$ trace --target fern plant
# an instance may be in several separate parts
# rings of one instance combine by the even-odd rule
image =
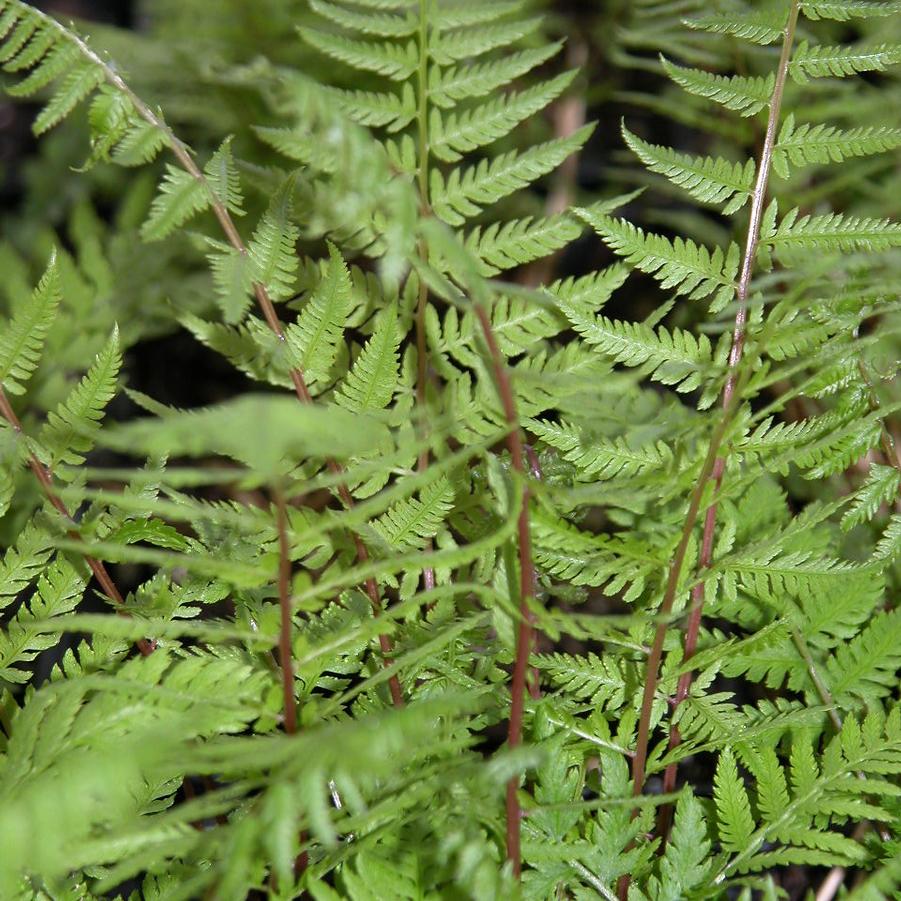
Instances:
[[[772,898],[788,896],[787,874],[801,870],[816,897],[890,898],[896,892],[901,754],[897,588],[899,460],[895,440],[899,244],[888,193],[866,190],[870,160],[898,149],[898,129],[882,115],[898,95],[888,67],[901,60],[898,9],[894,2],[641,3],[599,17],[617,60],[669,85],[665,102],[630,91],[617,160],[628,150],[647,170],[611,167],[602,190],[582,188],[572,210],[535,189],[592,139],[591,123],[547,134],[541,112],[566,100],[578,73],[558,70],[561,44],[528,3],[454,0],[309,0],[295,24],[267,6],[268,54],[251,53],[232,32],[212,30],[199,96],[230,96],[228,125],[178,97],[147,61],[171,58],[167,39],[98,33],[90,38],[17,0],[0,0],[0,56],[14,96],[37,99],[36,134],[87,123],[81,180],[111,175],[130,188],[110,225],[83,199],[72,213],[72,238],[44,233],[39,278],[11,243],[0,348],[1,643],[0,896],[14,898],[249,898]],[[153,397],[129,369],[129,354],[150,336],[175,330],[225,359],[242,390],[189,409]],[[606,265],[568,270],[560,252],[577,239]],[[146,311],[134,300],[157,297],[163,271],[168,302]],[[687,124],[699,129],[690,147],[666,146]],[[113,54],[131,47],[135,79]]]

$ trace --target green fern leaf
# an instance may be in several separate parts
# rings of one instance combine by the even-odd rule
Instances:
[[[248,246],[251,281],[264,286],[273,300],[283,300],[295,294],[295,282],[298,263],[296,244],[300,231],[291,219],[291,184],[277,193],[257,227]]]
[[[392,305],[381,314],[376,328],[335,395],[335,402],[346,409],[356,412],[384,409],[391,402],[399,380],[399,357],[398,350],[402,336],[398,324],[396,307]]]
[[[599,656],[590,652],[583,656],[558,653],[533,656],[533,663],[558,688],[566,692],[567,696],[588,702],[597,710],[619,710],[626,702],[627,677],[625,661],[613,655]]]
[[[889,67],[901,62],[901,44],[877,44],[869,46],[810,46],[807,41],[803,41],[796,50],[790,64],[789,71],[793,79],[800,84],[806,84],[810,78],[825,77],[842,77],[870,71],[882,71]]]
[[[324,54],[358,70],[370,71],[398,81],[406,81],[417,71],[418,61],[418,49],[414,40],[402,45],[379,42],[370,42],[352,39],[344,35],[329,33],[306,27],[298,27],[299,33],[309,44]]]
[[[673,458],[672,451],[661,441],[637,447],[630,445],[626,438],[586,438],[577,427],[564,422],[554,423],[542,420],[530,420],[527,428],[545,443],[561,451],[564,458],[578,468],[579,478],[588,480],[633,477],[642,473],[665,470],[671,463]]]
[[[755,10],[745,13],[731,13],[727,15],[712,15],[696,18],[684,19],[684,24],[693,29],[702,30],[718,34],[724,34],[748,40],[763,45],[771,44],[781,39],[787,20],[787,10],[776,7],[767,9]]]
[[[203,344],[225,357],[240,371],[252,379],[279,387],[289,388],[293,386],[288,370],[289,365],[281,343],[269,327],[260,320],[252,317],[247,319],[238,327],[216,322],[208,322],[185,313],[179,319],[180,323]]]
[[[46,271],[28,302],[0,332],[0,385],[11,394],[23,394],[25,384],[38,366],[43,345],[61,299],[59,271],[54,253]]]
[[[901,484],[901,475],[895,467],[872,463],[866,481],[855,494],[847,512],[842,516],[841,525],[843,530],[848,531],[856,526],[873,518],[881,505],[889,502],[896,498]]]
[[[0,677],[9,682],[18,683],[28,682],[30,673],[24,669],[19,669],[14,665],[33,661],[39,652],[54,646],[58,641],[58,635],[45,630],[46,621],[52,617],[61,616],[75,609],[83,594],[86,581],[65,558],[57,558],[38,580],[36,593],[27,604],[22,605],[0,635]]]
[[[710,847],[702,804],[688,791],[683,791],[677,802],[672,833],[660,862],[660,876],[652,878],[650,886],[650,901],[680,901],[690,895],[692,890],[702,885],[711,869],[709,857]]]
[[[465,244],[477,260],[480,273],[487,276],[545,257],[575,240],[582,232],[584,228],[578,219],[567,212],[537,219],[529,218],[493,224],[485,228],[478,226],[465,237]]]
[[[300,314],[296,323],[289,325],[285,332],[291,365],[309,375],[311,380],[321,380],[326,378],[336,358],[351,307],[351,295],[352,283],[345,262],[336,248],[330,244],[329,249],[330,256],[324,276]]]
[[[437,215],[450,225],[463,225],[466,219],[478,215],[487,206],[527,186],[542,176],[553,171],[568,157],[579,150],[591,134],[595,126],[589,124],[569,136],[552,140],[523,152],[512,151],[489,160],[484,160],[465,170],[453,169],[445,179],[439,169],[433,169],[430,178],[430,202]]]
[[[581,309],[593,313],[599,312],[617,289],[627,280],[630,270],[625,264],[617,263],[585,276],[555,281],[545,289],[555,300],[560,310],[571,309]]]
[[[38,30],[39,22],[37,16],[28,14],[28,10],[14,5],[4,3],[3,7],[2,30],[0,30],[0,38],[4,38],[4,43],[0,51],[0,62],[6,62],[17,56],[26,46]]]
[[[38,114],[33,122],[33,132],[38,135],[42,134],[59,123],[70,114],[72,110],[104,82],[104,73],[98,68],[82,62],[66,75],[57,85],[51,98]]]
[[[29,585],[44,569],[54,550],[54,538],[29,521],[16,538],[15,543],[7,548],[0,562],[0,609],[7,607],[14,602],[19,593]]]
[[[411,85],[408,81],[402,87],[400,95],[392,91],[382,92],[359,90],[336,90],[335,94],[342,112],[355,122],[368,127],[386,127],[389,132],[395,132],[404,128],[416,117],[417,111],[415,94]]]
[[[168,140],[164,132],[156,126],[142,120],[132,124],[124,136],[117,144],[113,153],[113,159],[118,165],[127,166],[140,166],[153,161],[167,144]]]
[[[160,186],[158,196],[154,199],[148,218],[142,227],[142,237],[149,242],[165,238],[195,215],[209,207],[210,199],[203,183],[187,172],[171,164],[167,164],[165,174]]]
[[[617,361],[631,367],[647,365],[650,377],[664,384],[674,386],[678,392],[689,392],[699,387],[712,368],[712,348],[706,334],[697,339],[688,332],[677,329],[669,331],[661,327],[656,331],[645,324],[615,321],[602,316],[595,317],[572,310],[564,310],[574,328],[590,346],[596,347]]]
[[[824,124],[813,126],[806,124],[795,126],[794,115],[790,113],[786,118],[774,151],[773,164],[775,171],[786,179],[789,175],[788,161],[797,166],[838,162],[851,157],[875,154],[895,149],[901,145],[901,128],[875,127],[865,127],[848,130],[841,130]]]
[[[500,87],[511,83],[557,54],[561,47],[562,43],[554,43],[535,48],[531,48],[506,55],[500,59],[443,69],[437,65],[429,68],[429,100],[440,108],[451,108],[461,100],[488,95]],[[495,4],[490,7],[482,5],[481,9],[491,9]],[[468,7],[475,10],[480,7]]]
[[[493,142],[507,134],[521,122],[543,109],[569,86],[576,72],[566,72],[552,79],[540,83],[529,89],[492,100],[485,104],[463,112],[443,114],[437,109],[432,109],[429,122],[430,149],[438,159],[448,162],[456,162],[466,153]]]
[[[540,568],[549,574],[578,586],[585,585],[600,588],[607,596],[614,596],[622,592],[623,599],[630,603],[640,597],[647,580],[658,564],[645,547],[634,542],[626,542],[607,536],[594,535],[581,530],[572,524],[544,511],[532,509],[532,521],[536,560]]]
[[[456,5],[439,5],[430,9],[430,24],[435,28],[442,31],[467,27],[491,22],[522,10],[526,4],[525,0],[497,0],[490,4],[473,4],[463,3]]]
[[[58,407],[48,415],[48,420],[40,432],[39,443],[46,457],[45,462],[52,470],[60,463],[78,465],[84,462],[84,454],[93,446],[94,438],[107,405],[116,393],[118,375],[122,360],[119,345],[118,329],[115,329],[105,346],[97,355],[89,371]]]
[[[623,123],[622,132],[627,145],[651,171],[665,176],[676,185],[683,188],[693,197],[705,203],[726,204],[723,212],[727,215],[737,212],[749,200],[755,179],[756,167],[754,159],[749,159],[744,165],[707,157],[698,157],[680,153],[672,149],[645,142],[630,132]]]
[[[389,12],[384,13],[374,12],[363,13],[329,0],[310,0],[310,8],[319,15],[342,27],[367,34],[383,37],[406,37],[414,33],[418,26],[416,17],[408,13],[399,15]]]
[[[763,77],[733,76],[724,76],[698,69],[693,69],[676,66],[661,56],[661,63],[668,76],[689,93],[713,100],[747,117],[754,115],[769,105],[775,84],[775,78],[773,74]]]
[[[844,707],[853,705],[858,698],[866,703],[871,703],[876,699],[890,694],[896,687],[898,670],[901,665],[901,609],[895,609],[889,612],[878,613],[864,630],[853,639],[838,646],[834,654],[826,663],[826,670],[832,694],[837,704]]]
[[[780,819],[789,805],[789,794],[784,770],[774,749],[766,746],[756,748],[749,745],[742,745],[740,749],[741,758],[753,776],[756,784],[757,809],[765,823],[778,823]]]
[[[883,17],[894,15],[901,11],[901,4],[894,0],[804,0],[802,7],[804,14],[811,19],[830,19],[838,21],[847,21],[854,18]]]
[[[771,245],[782,258],[790,258],[798,253],[807,253],[818,250],[851,251],[858,250],[875,251],[901,246],[901,224],[887,219],[875,219],[837,213],[799,216],[799,209],[795,208],[787,213],[776,228],[770,229],[762,236],[762,240]]]
[[[874,552],[873,559],[887,566],[901,555],[901,515],[893,514],[883,534],[880,538]]]
[[[542,22],[540,16],[528,19],[515,19],[509,22],[493,23],[478,23],[477,27],[460,28],[440,33],[430,42],[429,55],[438,65],[450,65],[464,59],[472,59],[495,49],[508,46],[535,32]]]
[[[220,203],[235,215],[243,215],[243,199],[241,190],[240,181],[231,150],[231,137],[224,140],[217,151],[213,154],[203,170],[210,187]]]
[[[29,97],[49,86],[71,69],[80,70],[84,67],[75,47],[54,40],[49,51],[39,61],[36,67],[21,81],[11,87],[9,91],[12,96]],[[4,61],[4,70],[15,71],[25,67],[19,63],[32,58],[31,45],[17,45],[22,34],[16,30],[0,50],[0,61]],[[29,27],[30,32],[35,30],[36,24],[32,23]],[[39,47],[43,42],[38,37]]]
[[[728,747],[721,752],[714,777],[714,799],[716,807],[718,835],[724,850],[735,852],[743,851],[747,846],[754,829],[754,824],[749,799],[744,785],[739,776],[733,751]]]
[[[640,270],[655,277],[664,289],[671,289],[692,299],[698,299],[714,295],[711,305],[712,310],[720,310],[733,298],[740,259],[740,250],[736,244],[731,244],[725,255],[720,247],[711,252],[687,239],[676,238],[674,242],[660,235],[648,234],[625,220],[593,215],[590,210],[574,211],[589,224],[614,251]]]
[[[242,254],[226,243],[212,241],[208,242],[215,248],[214,252],[207,255],[217,296],[217,300],[222,311],[225,322],[231,324],[239,322],[244,318],[251,303],[253,286],[252,271],[252,261],[249,254]]]
[[[372,527],[387,544],[396,548],[423,548],[429,539],[433,539],[453,506],[454,492],[448,480],[443,476],[436,479],[421,490],[418,498],[404,499],[393,504],[390,509],[373,523]]]
[[[88,112],[88,119],[91,135],[91,161],[108,160],[113,149],[124,140],[135,123],[135,114],[133,105],[128,97],[106,85],[99,89],[91,103]]]

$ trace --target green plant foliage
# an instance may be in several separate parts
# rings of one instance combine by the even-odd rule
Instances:
[[[521,0],[146,1],[139,32],[64,23],[20,0],[0,0],[0,63],[9,95],[32,104],[39,149],[15,178],[21,201],[0,223],[0,899],[289,899],[770,899],[799,896],[896,898],[901,817],[899,348],[901,336],[898,128],[901,7],[895,0],[768,0],[762,3],[646,0],[565,6]]]

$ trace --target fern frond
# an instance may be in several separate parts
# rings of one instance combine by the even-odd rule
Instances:
[[[488,23],[520,11],[526,6],[525,0],[496,0],[491,5],[480,4],[474,5],[468,3],[440,5],[430,10],[430,24],[435,28],[441,31],[466,27]]]
[[[661,57],[663,68],[672,80],[689,93],[713,100],[736,112],[743,116],[752,116],[764,109],[770,103],[776,79],[773,74],[763,77],[739,76],[728,76],[720,75],[703,70],[678,66]]]
[[[381,12],[375,11],[364,13],[330,0],[310,0],[310,8],[319,15],[342,27],[369,35],[394,38],[407,37],[415,32],[418,24],[415,16],[403,8],[398,15],[392,11]]]
[[[848,130],[843,130],[822,124],[814,126],[807,124],[795,125],[794,115],[790,112],[786,117],[773,154],[773,167],[778,174],[785,178],[789,175],[788,161],[797,166],[841,162],[846,158],[876,154],[895,149],[901,145],[901,129],[885,127],[865,127]]]
[[[390,91],[380,92],[361,90],[335,90],[335,96],[343,113],[357,123],[370,127],[385,127],[390,132],[398,131],[404,128],[415,118],[417,111],[415,96],[411,83],[407,82],[402,87],[400,94]]]
[[[613,655],[599,656],[593,653],[577,656],[560,653],[533,656],[533,663],[541,672],[547,675],[552,683],[572,698],[589,702],[597,710],[616,710],[622,707],[626,701],[627,675],[625,661]]]
[[[803,41],[797,48],[790,63],[789,71],[793,79],[800,84],[806,84],[810,78],[827,77],[843,77],[871,71],[882,71],[901,62],[901,44],[876,44],[868,46],[861,45],[852,47],[823,45],[811,47],[807,41]]]
[[[656,331],[647,325],[613,320],[603,316],[596,317],[573,310],[564,310],[573,327],[590,346],[596,347],[617,361],[631,367],[647,365],[648,376],[683,393],[695,390],[710,373],[713,364],[711,344],[705,334],[697,339],[689,332],[678,329],[668,330],[662,327]]]
[[[0,333],[0,385],[11,394],[23,394],[25,384],[38,366],[43,345],[61,299],[59,272],[54,254],[45,272],[28,303],[23,306]]]
[[[677,237],[673,242],[663,236],[646,233],[626,220],[592,215],[589,210],[574,211],[601,236],[611,249],[640,270],[655,277],[664,289],[671,289],[692,299],[698,299],[714,295],[710,308],[717,310],[725,306],[733,296],[740,259],[740,250],[736,244],[731,244],[725,255],[720,247],[711,252],[689,240]]]
[[[627,280],[630,270],[625,264],[617,263],[588,275],[577,278],[570,278],[555,281],[544,289],[555,299],[560,310],[567,308],[580,308],[592,313],[599,312],[617,289]]]
[[[814,20],[823,19],[830,19],[838,21],[847,21],[854,18],[885,17],[901,12],[901,4],[894,0],[803,0],[802,9],[807,18]]]
[[[740,13],[734,12],[721,15],[711,15],[683,20],[685,25],[693,29],[734,36],[764,45],[773,43],[781,39],[787,20],[787,10],[777,7]]]
[[[701,674],[696,681],[690,694],[680,705],[673,718],[673,724],[678,727],[685,742],[711,742],[720,743],[729,741],[736,735],[741,734],[746,722],[747,718],[732,701],[733,694],[729,692],[713,692],[704,690],[705,675]]]
[[[358,40],[350,37],[301,26],[298,31],[305,41],[322,53],[358,70],[370,71],[397,81],[406,81],[416,72],[418,64],[418,53],[416,43],[412,40],[404,44],[399,44]]]
[[[185,313],[178,321],[201,343],[224,356],[239,370],[252,379],[272,385],[287,388],[292,387],[287,361],[277,338],[265,324],[252,317],[247,319],[238,327],[216,322],[209,322]]]
[[[345,263],[337,248],[329,244],[330,257],[323,278],[304,307],[296,322],[288,326],[285,332],[288,350],[292,366],[309,375],[311,380],[320,380],[326,378],[337,355],[351,307],[351,278]]]
[[[216,291],[217,301],[221,309],[225,322],[231,324],[239,322],[243,319],[251,303],[253,282],[252,278],[251,261],[249,254],[242,254],[227,244],[209,239],[208,243],[215,249],[207,257]]]
[[[142,228],[142,235],[145,240],[150,241],[162,240],[198,213],[208,208],[210,202],[210,198],[203,184],[189,173],[171,164],[166,164],[166,171],[148,217]]]
[[[727,747],[720,755],[714,778],[714,801],[716,806],[717,828],[720,842],[726,851],[737,852],[745,850],[754,831],[754,822],[751,812],[750,801],[743,782],[739,776],[735,756],[731,748]]]
[[[388,406],[397,387],[399,376],[399,357],[398,350],[402,336],[397,319],[396,306],[391,306],[382,313],[371,337],[354,363],[335,395],[335,403],[354,412],[379,410]]]
[[[295,275],[298,264],[296,245],[299,235],[299,230],[292,220],[291,183],[277,193],[257,227],[248,246],[251,281],[264,286],[273,300],[283,300],[295,294]]]
[[[858,250],[875,251],[901,246],[901,224],[887,219],[876,219],[838,213],[799,216],[799,209],[795,208],[786,214],[775,228],[768,229],[762,237],[763,241],[773,246],[777,254],[788,255],[794,253],[822,250],[851,251]]]
[[[901,486],[901,475],[895,467],[872,463],[865,482],[855,494],[853,499],[841,522],[842,529],[847,531],[862,523],[872,519],[881,505],[890,502],[896,497]]]
[[[429,68],[429,100],[442,109],[452,107],[462,100],[488,95],[500,87],[511,83],[557,54],[563,44],[558,42],[505,55],[499,59],[448,68],[433,66]],[[491,9],[483,5],[482,9]]]
[[[133,124],[116,144],[112,154],[113,160],[118,164],[124,166],[140,166],[153,161],[167,144],[167,138],[164,132],[156,126],[142,120]]]
[[[756,163],[750,158],[744,165],[717,158],[692,156],[678,152],[670,148],[647,143],[629,131],[623,123],[622,131],[625,142],[650,171],[663,175],[697,199],[705,203],[726,204],[723,213],[727,215],[737,212],[750,198],[756,174]]]
[[[478,262],[479,270],[482,275],[491,276],[508,269],[540,259],[567,245],[581,234],[583,227],[577,218],[568,213],[535,219],[531,218],[494,223],[484,228],[478,226],[465,237],[465,244]]]
[[[550,575],[570,582],[574,585],[586,585],[600,588],[608,597],[623,592],[623,599],[630,602],[641,596],[647,580],[659,564],[641,543],[622,541],[606,536],[593,535],[580,529],[568,522],[536,508],[532,513],[536,560],[541,568]]]
[[[673,458],[672,450],[661,441],[637,447],[631,446],[625,438],[608,439],[604,438],[588,438],[575,426],[564,422],[554,423],[542,420],[530,420],[527,427],[546,444],[563,452],[561,456],[578,468],[579,478],[592,479],[609,479],[617,477],[633,477],[645,472],[665,470],[671,463]]]
[[[438,159],[448,162],[456,162],[466,153],[493,142],[507,134],[521,122],[543,109],[563,92],[572,82],[576,72],[567,72],[528,89],[495,99],[469,110],[443,114],[437,109],[432,109],[429,121],[429,133],[430,149]]]
[[[891,693],[897,685],[897,675],[901,662],[901,609],[876,614],[865,629],[851,640],[838,646],[833,655],[826,663],[826,670],[832,695],[839,706],[852,706],[857,698],[868,704]]]
[[[568,157],[579,150],[594,130],[594,125],[588,125],[565,137],[554,139],[521,152],[512,151],[463,170],[458,168],[453,169],[446,179],[439,169],[432,169],[429,200],[437,215],[450,225],[460,226],[469,218],[479,214],[483,208],[527,186],[542,176],[554,170]]]
[[[54,539],[48,532],[29,522],[16,538],[15,543],[7,548],[0,562],[0,610],[15,602],[17,595],[31,583],[45,567],[54,550]]]
[[[29,602],[22,605],[0,635],[0,678],[12,683],[23,683],[28,681],[30,674],[27,670],[18,668],[16,664],[29,663],[42,651],[54,646],[58,640],[58,634],[46,631],[46,621],[50,618],[63,615],[74,610],[82,597],[87,580],[64,558],[58,557],[39,578],[36,592]]]
[[[885,530],[877,543],[873,556],[875,560],[885,565],[892,563],[901,553],[901,514],[893,514]]]
[[[88,372],[56,410],[49,413],[47,421],[40,433],[39,443],[46,457],[45,462],[52,470],[60,463],[75,465],[84,463],[84,455],[92,446],[106,407],[116,392],[118,375],[122,360],[119,345],[118,329],[115,329],[105,346],[97,355]]]
[[[442,524],[453,507],[454,495],[453,488],[446,477],[442,476],[430,483],[419,492],[418,498],[404,499],[397,502],[371,525],[388,545],[398,548],[423,548],[429,539],[434,538]]]
[[[213,192],[220,203],[233,214],[243,215],[243,199],[239,176],[231,149],[232,137],[225,139],[204,167],[204,171],[209,187]]]
[[[712,868],[709,857],[710,845],[702,803],[687,790],[682,792],[676,805],[672,833],[660,862],[660,876],[650,879],[650,901],[678,901],[690,895],[692,890],[703,884]]]
[[[471,27],[460,27],[453,30],[441,32],[429,45],[429,56],[440,65],[451,65],[461,60],[475,58],[496,49],[506,47],[535,32],[541,24],[541,17],[534,17],[529,19],[514,19],[507,22],[491,23],[480,22]]]
[[[13,96],[29,97],[56,81],[52,94],[35,119],[32,128],[38,136],[56,125],[103,83],[105,77],[103,72],[81,56],[76,48],[64,40],[52,20],[47,20],[25,6],[10,10],[18,20],[16,27],[0,48],[0,61],[6,71],[15,72],[30,68],[31,72],[23,80],[8,89]]]

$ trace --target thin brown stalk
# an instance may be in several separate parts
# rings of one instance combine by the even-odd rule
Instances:
[[[52,472],[37,457],[33,452],[29,452],[27,458],[28,464],[38,481],[45,496],[70,527],[66,532],[73,540],[81,542],[82,538],[76,528],[74,519],[56,492]],[[84,552],[83,557],[107,598],[125,615],[123,597],[102,561]],[[9,402],[4,390],[0,385],[0,413],[18,435],[24,435],[21,423]],[[149,656],[156,648],[155,641],[146,639],[141,639],[135,643],[142,655]]]
[[[519,620],[511,685],[511,702],[507,742],[511,749],[521,745],[528,665],[532,641],[532,627],[529,600],[533,594],[536,575],[532,555],[530,530],[528,473],[521,430],[510,377],[495,337],[488,314],[481,304],[475,302],[474,310],[487,345],[502,407],[509,429],[507,441],[513,468],[522,482],[518,528],[518,547],[520,570],[520,593]],[[521,810],[518,798],[519,779],[515,776],[508,781],[506,795],[506,853],[517,879],[521,876]]]
[[[679,545],[672,561],[652,650],[648,663],[635,755],[632,768],[633,791],[636,796],[643,793],[652,708],[657,687],[664,640],[690,537],[698,517],[701,500],[709,482],[712,482],[713,498],[717,496],[725,467],[725,458],[718,454],[728,426],[737,407],[739,370],[745,345],[748,307],[747,303],[758,245],[783,96],[801,0],[793,0],[789,13],[769,111],[768,121],[753,194],[746,242],[737,291],[738,308],[735,319],[728,371],[722,397],[722,413],[720,422],[711,439],[706,460],[693,493]],[[685,646],[685,659],[694,654],[703,606],[703,582],[699,584],[692,596],[692,608]],[[708,506],[705,517],[700,568],[710,565],[716,522],[716,500]],[[619,896],[624,901],[628,893],[629,877],[620,880]],[[685,696],[690,688],[691,673],[680,681]],[[679,740],[678,730],[671,731],[671,745]],[[674,771],[669,781],[675,784]]]
[[[138,115],[151,125],[162,132],[171,151],[179,163],[205,190],[210,201],[211,208],[229,243],[237,252],[246,257],[248,250],[229,212],[194,161],[189,149],[175,134],[163,120],[142,101],[119,75],[76,34],[65,29],[49,16],[44,16],[45,20],[57,28],[78,47],[79,51],[101,69],[107,82],[128,98]],[[263,284],[253,283],[253,292],[263,316],[271,330],[281,342],[285,342],[284,329],[268,291]],[[307,386],[303,372],[295,367],[288,372],[300,403],[310,404],[314,402]],[[376,581],[369,579],[366,584],[366,590],[376,615],[380,614],[383,606]],[[404,705],[398,677],[394,674],[389,681],[393,703],[396,707]],[[388,635],[380,635],[380,645],[386,666],[390,664],[392,644]],[[367,550],[359,536],[354,535],[356,553],[359,563],[366,563],[369,558]],[[337,492],[347,509],[354,507],[354,499],[344,483]],[[345,473],[341,463],[330,459],[327,465],[337,475]]]

